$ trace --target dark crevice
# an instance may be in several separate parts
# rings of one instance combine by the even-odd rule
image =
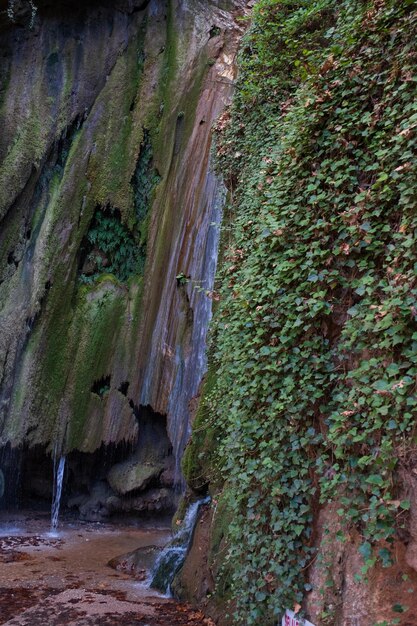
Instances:
[[[94,381],[93,385],[91,387],[91,392],[101,397],[108,391],[110,390],[111,380],[111,375],[103,377],[102,378],[96,381]]]
[[[54,459],[44,445],[37,445],[30,448],[26,446],[14,449],[8,444],[0,449],[0,469],[4,478],[5,491],[4,495],[0,500],[0,508],[13,509],[24,507],[34,510],[49,510],[51,503],[54,485]],[[113,465],[126,459],[132,452],[132,445],[124,443],[103,445],[94,453],[71,452],[67,457],[64,482],[63,501],[64,505],[70,494],[79,491],[88,493],[92,483],[96,481],[104,481],[109,470]],[[27,432],[35,431],[37,426],[32,426]]]
[[[167,416],[153,411],[149,406],[137,406],[131,401],[137,418],[139,435],[137,441],[103,444],[93,453],[72,451],[66,455],[66,460],[61,507],[62,516],[74,515],[90,521],[98,521],[120,516],[138,518],[172,515],[177,501],[177,495],[173,487],[173,464],[172,446],[167,433]],[[54,488],[54,469],[60,457],[52,455],[45,445],[12,449],[9,444],[0,449],[0,478],[5,487],[5,495],[0,494],[0,507],[10,509],[22,508],[46,512],[50,509]],[[130,467],[154,466],[153,474],[141,483],[131,483],[128,492],[124,488],[126,482],[133,480],[129,476]],[[33,433],[37,429],[34,424],[29,431]],[[115,471],[119,479],[112,478]],[[102,379],[100,383],[108,382]]]
[[[210,28],[209,35],[210,39],[218,36],[221,34],[221,30],[218,26],[214,25]]]
[[[183,138],[184,132],[185,120],[185,116],[184,112],[180,112],[177,117],[175,132],[174,145],[174,151],[173,153],[175,157],[179,154]]]
[[[7,260],[8,265],[10,265],[14,264],[16,268],[18,267],[20,260],[21,259],[17,260],[14,255],[16,251],[12,250],[8,255]]]
[[[34,316],[26,318],[25,322],[27,331],[28,331],[29,334],[32,331],[34,324],[36,320],[36,316]]]
[[[173,453],[173,447],[167,435],[167,415],[154,411],[152,407],[148,405],[136,405],[132,399],[129,399],[129,404],[138,422],[140,435],[139,445],[143,445],[143,442],[146,438],[146,434],[144,438],[144,432],[155,431],[159,433],[155,440],[160,442],[165,441],[164,448],[164,456],[171,456]]]
[[[127,396],[128,391],[130,383],[128,382],[130,381],[126,381],[122,382],[118,389],[118,390],[122,395]]]
[[[131,13],[136,13],[145,10],[148,6],[150,2],[150,0],[145,0],[136,7],[134,7],[131,11]]]

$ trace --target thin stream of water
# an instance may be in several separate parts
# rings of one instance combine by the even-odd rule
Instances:
[[[58,527],[59,515],[61,501],[63,481],[65,468],[65,463],[66,459],[65,456],[61,456],[59,462],[57,470],[56,467],[56,460],[54,463],[54,489],[52,505],[51,512],[51,530],[56,531]]]

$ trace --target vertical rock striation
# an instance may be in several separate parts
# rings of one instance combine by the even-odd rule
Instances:
[[[153,0],[149,2],[92,2],[80,7],[76,2],[40,3],[32,30],[24,4],[15,3],[14,22],[4,16],[0,25],[0,123],[3,130],[0,145],[0,442],[7,443],[92,452],[104,444],[136,440],[138,433],[137,413],[141,404],[167,416],[167,428],[178,460],[188,434],[188,403],[196,394],[205,368],[204,345],[210,313],[221,207],[224,197],[224,187],[211,168],[211,125],[231,97],[235,70],[234,59],[240,30],[234,18],[245,2]]]

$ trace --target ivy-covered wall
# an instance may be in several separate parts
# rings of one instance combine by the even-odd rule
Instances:
[[[415,36],[417,23],[417,6],[413,0],[259,0],[254,7],[252,24],[242,44],[239,81],[233,107],[218,122],[218,162],[232,192],[224,233],[225,256],[218,282],[219,301],[213,327],[211,370],[193,437],[183,465],[194,490],[209,484],[215,500],[228,508],[228,525],[214,515],[212,533],[223,527],[222,571],[217,577],[217,597],[230,598],[230,622],[247,626],[275,625],[286,608],[302,608],[315,624],[411,624],[417,620],[414,599],[416,584],[413,478],[416,463],[415,440],[417,355],[416,210],[417,85]],[[390,581],[395,580],[395,593],[384,592]]]

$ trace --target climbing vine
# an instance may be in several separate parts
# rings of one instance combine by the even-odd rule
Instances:
[[[414,0],[298,0],[260,0],[255,6],[252,26],[243,44],[238,92],[233,108],[218,124],[218,163],[234,190],[228,221],[234,227],[220,278],[220,302],[214,319],[212,362],[218,381],[205,401],[210,420],[219,430],[218,464],[227,480],[224,491],[233,520],[228,530],[229,551],[225,570],[231,578],[235,622],[247,625],[274,624],[285,607],[300,601],[311,588],[306,575],[315,551],[312,546],[313,507],[336,499],[344,522],[355,526],[362,536],[363,575],[378,559],[389,566],[396,529],[405,523],[409,501],[401,498],[395,471],[412,462],[417,406],[417,216],[416,205],[417,91],[415,35],[417,24],[417,8]]]

